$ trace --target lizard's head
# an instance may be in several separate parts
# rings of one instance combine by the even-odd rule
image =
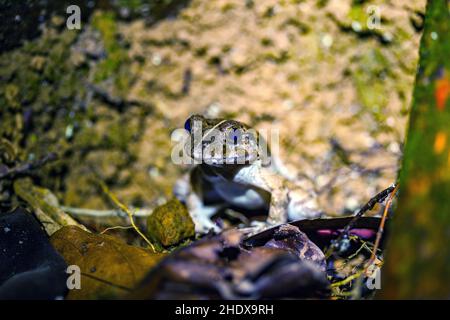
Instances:
[[[214,166],[220,166],[236,164],[250,164],[260,158],[260,153],[259,136],[256,130],[240,122],[234,120],[218,119],[207,119],[200,115],[193,115],[185,121],[185,129],[189,132],[190,136],[185,145],[185,150],[192,159]]]

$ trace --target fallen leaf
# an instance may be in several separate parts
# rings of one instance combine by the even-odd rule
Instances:
[[[67,296],[68,299],[112,299],[118,297],[126,293],[139,283],[151,268],[157,264],[164,254],[154,253],[145,249],[128,245],[122,241],[112,236],[93,234],[85,231],[73,226],[68,226],[62,228],[53,234],[50,240],[53,245],[64,258],[68,265],[77,265],[81,271],[81,289],[72,289]]]

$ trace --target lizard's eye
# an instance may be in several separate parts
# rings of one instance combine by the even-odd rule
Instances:
[[[238,140],[239,140],[241,135],[241,131],[238,129],[232,129],[231,133],[230,131],[229,139],[230,137],[229,141],[233,141],[234,144],[237,144]]]
[[[184,125],[185,130],[188,130],[186,131],[191,132],[191,123],[190,119],[187,119]]]

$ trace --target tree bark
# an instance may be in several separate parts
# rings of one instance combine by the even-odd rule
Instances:
[[[429,0],[426,11],[424,32],[421,39],[419,65],[413,96],[413,100],[400,178],[400,191],[397,209],[393,218],[384,266],[382,272],[382,289],[378,297],[400,299],[450,299],[450,117],[450,13],[450,2],[443,0]]]

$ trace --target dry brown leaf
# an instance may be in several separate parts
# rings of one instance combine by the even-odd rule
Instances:
[[[122,241],[112,236],[94,234],[84,231],[77,227],[71,226],[67,226],[62,228],[51,236],[51,242],[56,249],[64,258],[68,265],[79,265],[81,272],[81,290],[72,289],[67,296],[68,299],[112,299],[127,293],[131,289],[136,286],[139,282],[146,274],[165,254],[154,253],[149,250],[128,245]]]

